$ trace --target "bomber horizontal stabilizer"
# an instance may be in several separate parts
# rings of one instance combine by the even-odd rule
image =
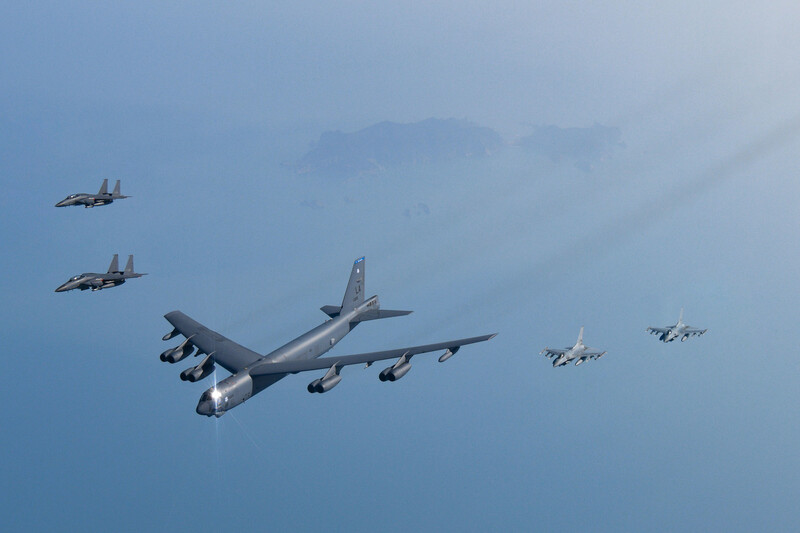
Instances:
[[[320,309],[331,318],[334,318],[340,315],[342,307],[340,306],[326,305],[320,308]]]
[[[373,309],[360,314],[353,322],[358,322],[402,316],[411,314],[414,311],[398,310],[391,310]]]

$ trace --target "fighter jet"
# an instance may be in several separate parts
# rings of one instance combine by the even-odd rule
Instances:
[[[567,347],[563,349],[551,349],[547,347],[539,353],[549,358],[554,358],[553,363],[553,367],[557,367],[567,365],[571,360],[576,360],[575,366],[580,365],[588,359],[599,359],[608,352],[605,351],[601,352],[593,351],[588,347],[583,344],[582,336],[583,338],[584,327],[581,327],[577,341],[575,345],[571,347]]]
[[[666,343],[670,342],[680,337],[682,342],[693,336],[701,336],[706,333],[707,329],[696,329],[683,323],[683,308],[681,308],[679,318],[676,324],[671,326],[667,326],[663,328],[648,327],[646,331],[654,335],[658,336],[660,340]]]
[[[73,194],[54,205],[58,207],[83,205],[86,209],[96,206],[100,206],[112,203],[115,200],[129,198],[129,196],[120,195],[120,180],[117,180],[113,191],[109,194],[107,190],[108,183],[108,179],[104,179],[101,187],[98,193],[94,195],[83,193]]]
[[[163,362],[175,363],[184,359],[197,349],[195,356],[204,355],[200,363],[183,371],[179,377],[185,381],[195,382],[211,375],[217,363],[232,374],[208,389],[201,395],[196,410],[198,414],[218,417],[290,374],[325,369],[324,375],[310,382],[306,389],[311,393],[324,393],[336,386],[342,379],[340,372],[345,366],[357,364],[369,366],[378,361],[396,359],[394,363],[379,373],[379,380],[393,382],[404,376],[411,369],[411,358],[418,354],[444,350],[438,362],[446,361],[463,346],[492,339],[494,334],[410,347],[351,355],[320,358],[361,322],[407,315],[412,311],[381,310],[377,295],[364,300],[365,261],[363,256],[354,263],[341,306],[326,305],[320,309],[330,317],[327,321],[270,353],[263,356],[232,341],[200,324],[180,311],[173,311],[163,316],[175,328],[163,337],[165,341],[182,334],[186,339],[177,346],[163,352],[160,357]]]
[[[133,255],[130,254],[124,271],[119,271],[118,260],[118,254],[114,254],[113,258],[107,273],[103,274],[97,273],[84,273],[73,277],[56,289],[55,292],[62,292],[76,289],[97,291],[123,284],[128,279],[142,277],[146,273],[135,273],[133,265]]]

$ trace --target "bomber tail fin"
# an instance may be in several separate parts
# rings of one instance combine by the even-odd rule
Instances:
[[[126,264],[124,272],[127,273],[132,273],[134,272],[133,259],[133,255],[129,255],[128,260]]]
[[[365,265],[365,258],[361,257],[354,262],[349,280],[340,311],[340,314],[348,313],[356,307],[364,302],[364,287]]]
[[[98,195],[107,195],[108,193],[108,179],[104,179],[100,189],[98,193]]]
[[[120,189],[120,180],[116,180],[116,183],[112,193],[113,196],[121,196]]]
[[[107,272],[110,273],[117,272],[119,271],[118,254],[114,254],[113,258]]]

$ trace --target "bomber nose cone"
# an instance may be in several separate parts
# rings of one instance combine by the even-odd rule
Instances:
[[[200,401],[196,408],[196,412],[201,415],[207,416],[211,417],[214,413],[214,410],[209,399],[205,401]]]

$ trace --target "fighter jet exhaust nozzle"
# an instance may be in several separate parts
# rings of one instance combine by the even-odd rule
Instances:
[[[342,379],[340,375],[334,373],[331,377],[319,380],[319,382],[315,384],[314,392],[321,393],[327,392],[337,385]]]
[[[379,375],[379,379],[383,382],[388,381],[393,382],[403,377],[411,368],[411,364],[407,362],[397,366],[389,367],[383,370]]]

